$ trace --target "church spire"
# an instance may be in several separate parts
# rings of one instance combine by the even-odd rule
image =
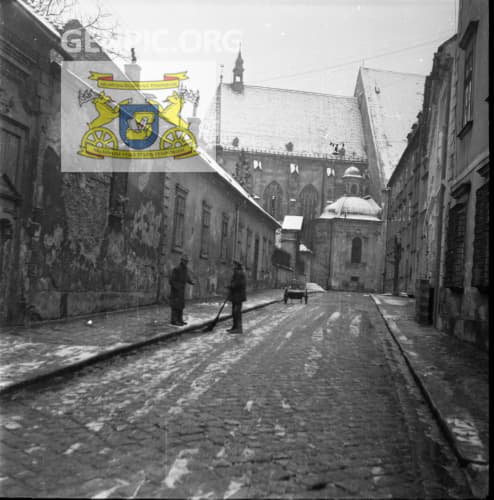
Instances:
[[[243,92],[243,72],[244,74],[243,60],[241,54],[241,46],[239,46],[239,50],[238,54],[233,71],[233,76],[232,87],[235,92]]]

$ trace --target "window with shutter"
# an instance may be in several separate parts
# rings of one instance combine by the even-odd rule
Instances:
[[[209,252],[210,228],[211,207],[205,202],[203,202],[202,209],[201,234],[201,239],[200,258],[208,258]]]
[[[228,215],[224,214],[223,213],[222,219],[221,236],[220,259],[224,261],[227,259],[228,237],[228,229],[229,219]]]
[[[489,283],[489,185],[487,183],[476,191],[476,206],[475,219],[474,242],[473,265],[472,276],[472,286],[479,288],[480,291],[487,292]]]
[[[466,219],[466,203],[458,203],[451,208],[449,212],[445,260],[445,269],[444,286],[455,290],[462,291],[464,286],[465,243]]]
[[[187,191],[178,185],[176,186],[175,201],[174,217],[173,238],[173,246],[175,250],[181,251],[183,247],[184,242],[185,222],[185,211]]]

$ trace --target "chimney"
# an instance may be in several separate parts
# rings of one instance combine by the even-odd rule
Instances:
[[[134,81],[140,81],[141,68],[138,64],[134,63],[135,64],[131,63],[132,64],[125,64],[124,67],[125,73],[129,79],[129,80]]]
[[[124,67],[125,73],[129,79],[129,80],[134,81],[140,81],[141,70],[142,68],[137,64],[134,49],[133,47],[131,50],[131,63],[129,64],[125,64]]]

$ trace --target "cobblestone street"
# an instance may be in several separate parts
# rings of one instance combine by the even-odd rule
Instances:
[[[404,363],[369,295],[349,293],[331,293],[311,296],[308,303],[275,304],[244,315],[244,335],[231,335],[225,332],[229,324],[220,323],[212,333],[187,333],[178,339],[150,346],[99,364],[41,387],[26,389],[2,400],[1,496],[213,498],[252,498],[256,497],[317,498],[337,497],[356,498],[469,498],[464,476]]]

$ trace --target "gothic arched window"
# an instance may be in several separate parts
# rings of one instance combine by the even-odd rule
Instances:
[[[356,237],[352,239],[351,258],[351,263],[359,263],[361,262],[362,252],[362,241],[360,237]]]
[[[265,210],[269,212],[275,219],[280,220],[282,216],[281,211],[282,202],[283,198],[283,192],[281,186],[275,181],[273,181],[265,188],[263,197],[264,205]]]
[[[301,211],[305,221],[311,220],[317,217],[318,197],[318,193],[315,187],[311,183],[303,188],[299,195]]]

